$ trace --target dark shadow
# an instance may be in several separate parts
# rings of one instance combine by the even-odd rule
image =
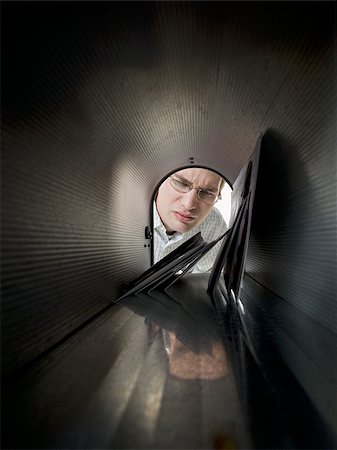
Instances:
[[[112,66],[129,66],[133,68],[152,66],[156,51],[156,47],[152,32],[152,12],[155,5],[151,2],[98,2],[94,3],[86,2],[81,3],[75,2],[4,2],[1,7],[2,13],[2,35],[4,44],[2,57],[1,84],[6,88],[2,90],[2,121],[16,123],[39,114],[40,123],[45,116],[49,119],[61,108],[73,103],[83,80],[93,71]],[[106,54],[117,41],[118,43],[114,57],[107,61]],[[129,32],[125,33],[125,25],[127,23]]]
[[[248,274],[258,281],[280,295],[279,288],[284,287],[282,271],[285,275],[291,259],[300,257],[302,249],[301,245],[303,225],[303,219],[314,206],[315,198],[302,160],[295,145],[277,130],[270,129],[265,133],[261,144],[260,161],[251,226],[251,238],[247,258]],[[308,198],[312,198],[312,203],[308,202]]]

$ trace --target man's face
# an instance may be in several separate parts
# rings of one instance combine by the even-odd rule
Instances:
[[[185,193],[178,192],[171,186],[170,177],[163,182],[158,191],[156,202],[158,213],[168,233],[179,232],[184,233],[191,230],[202,222],[208,215],[214,206],[209,204],[198,198],[197,190],[193,189]],[[189,168],[178,171],[170,176],[188,184],[192,184],[194,188],[199,188],[211,191],[215,194],[219,194],[222,178],[214,172],[201,168]]]

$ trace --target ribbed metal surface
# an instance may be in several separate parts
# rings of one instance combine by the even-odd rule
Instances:
[[[90,155],[90,147],[80,135],[75,148],[71,141],[76,141],[74,134],[65,135],[65,125],[56,127],[54,136],[61,140],[62,148],[55,144],[50,134],[40,139],[33,135],[32,141],[14,138],[3,153],[2,222],[2,268],[3,344],[6,349],[4,363],[11,365],[21,364],[57,341],[108,303],[115,300],[117,286],[149,264],[148,249],[144,248],[143,229],[140,217],[147,206],[146,196],[140,192],[136,199],[130,191],[131,184],[139,182],[130,162],[124,168],[113,162],[109,165]],[[76,151],[80,148],[85,162],[76,156]],[[113,176],[113,171],[120,171],[119,179]],[[66,162],[68,158],[73,161],[73,165]],[[129,214],[130,208],[136,216]],[[13,347],[16,351],[10,352]]]
[[[3,74],[2,213],[3,255],[2,264],[4,365],[12,370],[46,349],[115,298],[120,285],[146,268],[150,260],[150,252],[144,239],[144,227],[149,224],[149,203],[154,187],[170,171],[187,163],[189,156],[194,156],[195,163],[215,168],[233,183],[253,148],[259,134],[270,127],[285,144],[280,152],[285,158],[287,186],[278,183],[279,200],[293,209],[285,224],[274,224],[266,239],[252,239],[247,271],[271,289],[330,327],[333,285],[333,241],[335,237],[336,195],[333,75],[333,33],[335,10],[333,2],[260,2],[172,2],[28,3],[4,2],[2,7],[3,29]]]

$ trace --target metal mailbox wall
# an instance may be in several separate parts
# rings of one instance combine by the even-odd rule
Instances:
[[[183,2],[19,3],[6,1],[2,5],[3,32],[2,117],[2,316],[3,368],[11,373],[58,342],[115,299],[123,283],[142,272],[150,263],[150,249],[144,235],[145,226],[150,224],[150,199],[156,185],[169,171],[187,164],[192,155],[196,163],[218,170],[233,183],[261,133],[267,131],[264,143],[264,185],[258,205],[248,257],[247,272],[249,276],[278,295],[280,300],[294,305],[327,329],[335,333],[336,214],[335,37],[335,6],[333,2]]]

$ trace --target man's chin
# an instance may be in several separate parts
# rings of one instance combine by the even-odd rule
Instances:
[[[175,230],[180,233],[185,233],[192,230],[196,225],[194,224],[188,223],[190,224],[185,224],[178,221],[177,222],[175,225]]]

